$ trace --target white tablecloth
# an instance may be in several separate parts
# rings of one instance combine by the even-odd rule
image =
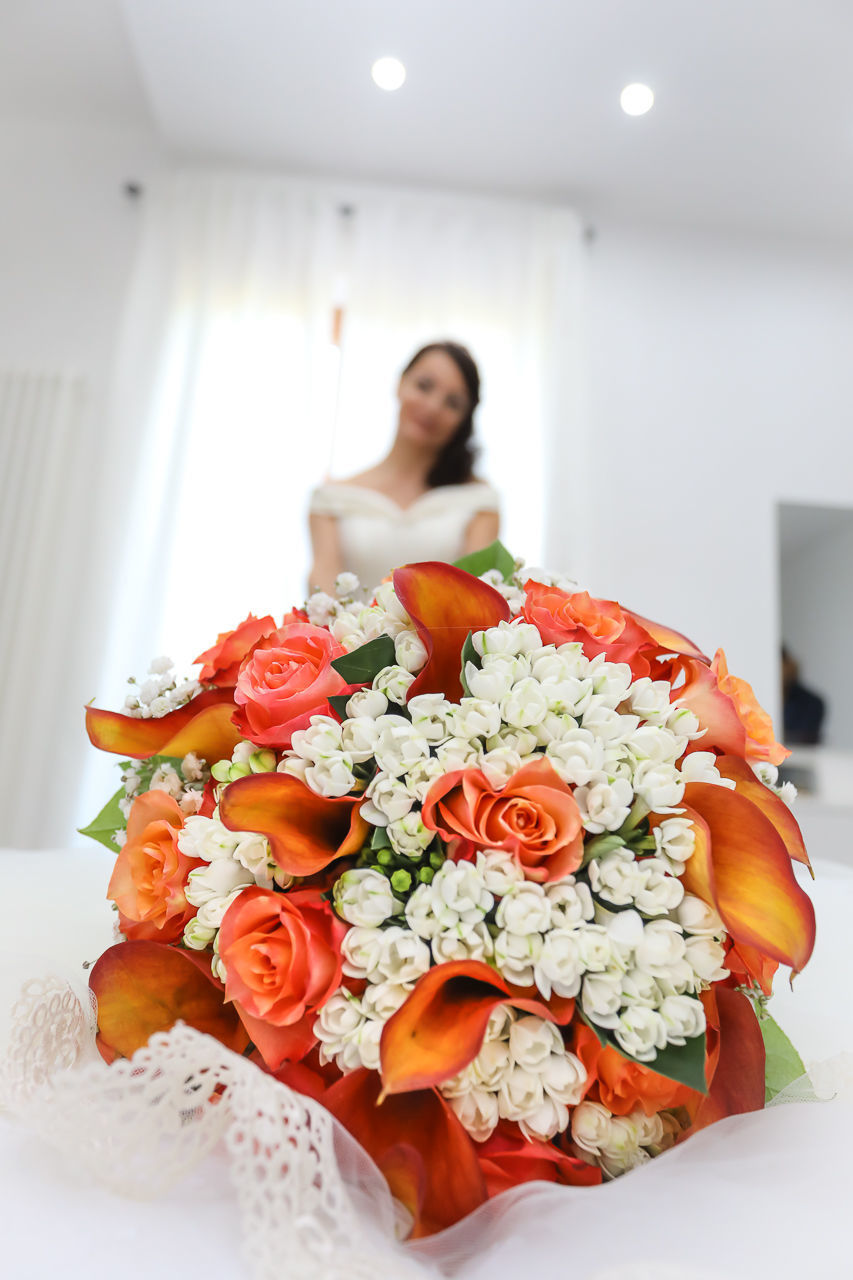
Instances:
[[[494,1227],[494,1247],[450,1266],[450,1273],[466,1280],[552,1274],[590,1280],[772,1280],[853,1276],[853,1233],[848,1201],[849,1151],[853,1145],[853,1105],[841,1098],[827,1103],[789,1106],[723,1122],[641,1169],[603,1188],[548,1191],[531,1204],[525,1197]],[[224,1152],[217,1150],[164,1199],[144,1204],[119,1197],[55,1157],[50,1147],[4,1117],[0,1123],[0,1192],[3,1274],[9,1280],[38,1280],[50,1276],[146,1280],[168,1274],[241,1280],[250,1274],[241,1252],[240,1224]],[[0,1006],[5,1012],[25,977],[45,972],[76,973],[111,943],[112,917],[104,896],[111,858],[95,847],[67,852],[0,852],[6,909],[0,940]],[[818,942],[812,962],[790,991],[782,978],[771,1010],[808,1063],[853,1050],[853,1003],[849,997],[850,947],[848,923],[853,916],[853,869],[818,859],[818,878],[810,888],[818,913]],[[278,1276],[290,1277],[285,1239]]]

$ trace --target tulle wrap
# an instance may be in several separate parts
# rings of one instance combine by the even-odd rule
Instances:
[[[450,1230],[415,1244],[402,1243],[408,1224],[371,1159],[320,1105],[284,1086],[211,1038],[180,1024],[153,1039],[132,1058],[106,1066],[93,1050],[93,1014],[88,992],[57,977],[29,981],[16,1007],[3,1084],[13,1124],[0,1127],[0,1141],[18,1165],[4,1192],[10,1230],[5,1245],[16,1278],[43,1275],[47,1249],[58,1265],[85,1259],[87,1277],[184,1275],[271,1280],[435,1280],[507,1280],[534,1275],[571,1275],[574,1280],[724,1280],[845,1274],[848,1169],[853,1132],[853,1054],[793,1085],[770,1109],[720,1122],[635,1172],[603,1187],[580,1188],[530,1182],[502,1195]],[[34,1153],[46,1144],[61,1158],[46,1165]],[[116,1257],[116,1240],[136,1242]],[[829,1105],[801,1105],[831,1096]]]

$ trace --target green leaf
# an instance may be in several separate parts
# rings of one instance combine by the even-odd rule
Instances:
[[[667,1078],[683,1084],[705,1095],[708,1091],[705,1077],[705,1034],[688,1039],[683,1046],[669,1045],[663,1050],[659,1050],[654,1060],[650,1062],[640,1062],[621,1048],[610,1030],[598,1026],[577,1007],[582,1020],[593,1030],[602,1046],[609,1045],[629,1061],[633,1061]]]
[[[376,826],[370,841],[370,847],[373,851],[391,847],[391,842],[386,828]]]
[[[473,644],[472,633],[469,632],[464,643],[461,653],[461,673],[460,678],[463,690],[464,696],[471,696],[470,691],[465,675],[466,664],[470,661],[480,670],[482,664],[481,657],[477,652]]]
[[[500,541],[496,540],[485,548],[465,556],[454,562],[455,567],[459,568],[476,577],[480,577],[489,570],[498,569],[505,582],[510,581],[515,571],[515,562],[513,557]]]
[[[592,860],[603,857],[619,848],[624,847],[625,839],[617,833],[603,833],[584,843],[583,866],[587,866]]]
[[[351,695],[348,694],[344,695],[332,695],[328,697],[328,701],[333,710],[342,722],[347,718],[347,712],[346,707]]]
[[[370,641],[356,649],[332,661],[331,666],[351,685],[361,685],[371,682],[376,675],[386,667],[396,663],[396,658],[394,642],[390,636],[382,635]]]
[[[805,1067],[797,1051],[789,1039],[770,1015],[765,1013],[760,1019],[759,1023],[764,1041],[766,1057],[765,1072],[765,1102],[768,1102],[794,1080],[805,1074]]]
[[[119,801],[125,797],[125,790],[122,785],[105,805],[97,816],[87,827],[79,829],[79,833],[90,837],[103,845],[109,850],[116,854],[120,851],[114,839],[114,833],[125,828],[126,822],[119,806]]]

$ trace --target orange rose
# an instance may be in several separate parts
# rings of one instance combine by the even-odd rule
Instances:
[[[286,894],[254,887],[240,893],[225,914],[219,934],[219,952],[226,969],[225,998],[235,1001],[239,1009],[273,1027],[291,1027],[306,1015],[320,1008],[340,985],[342,971],[340,944],[349,927],[337,918],[319,892],[310,889]]]
[[[596,1059],[597,1087],[599,1100],[615,1115],[626,1115],[639,1108],[649,1117],[662,1110],[683,1105],[698,1095],[686,1086],[661,1075],[647,1067],[625,1057],[611,1046],[605,1046]]]
[[[202,864],[201,860],[187,857],[178,850],[177,837],[183,826],[183,816],[176,801],[161,790],[145,792],[134,801],[128,822],[126,843],[118,854],[106,895],[119,907],[121,928],[129,939],[168,942],[178,940],[197,909],[187,902],[184,891],[189,871]]]
[[[650,667],[647,654],[657,649],[655,641],[631,614],[614,601],[591,598],[587,592],[570,593],[530,580],[525,585],[526,598],[523,610],[524,619],[537,627],[545,643],[559,644],[581,642],[585,654],[590,658],[605,652],[609,661],[629,663],[635,677],[649,675]]]
[[[259,746],[289,748],[293,731],[305,727],[313,714],[328,714],[328,697],[346,690],[348,685],[330,664],[346,652],[325,629],[306,623],[289,623],[265,638],[241,667],[233,697],[238,705],[233,720],[244,736]]]
[[[537,760],[519,769],[502,789],[495,789],[481,770],[457,771],[437,780],[431,787],[423,804],[422,819],[427,827],[437,831],[446,839],[461,837],[482,848],[508,850],[513,853],[529,879],[541,882],[553,881],[573,872],[580,864],[583,852],[583,831],[580,811],[571,791],[546,760]]]
[[[234,686],[242,663],[260,641],[276,630],[275,620],[270,615],[260,619],[249,613],[246,619],[234,630],[218,635],[216,644],[195,658],[195,664],[204,664],[198,678],[200,683],[225,688]]]
[[[774,765],[779,765],[790,755],[790,751],[776,741],[771,718],[758,702],[751,686],[745,681],[729,673],[724,651],[718,648],[711,665],[711,670],[715,675],[720,691],[730,699],[746,734],[746,748],[744,754],[751,759],[764,760]]]

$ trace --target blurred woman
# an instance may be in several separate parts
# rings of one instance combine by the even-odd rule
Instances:
[[[396,433],[388,454],[375,466],[348,479],[322,484],[312,491],[309,514],[313,560],[308,586],[332,592],[337,575],[345,570],[356,573],[363,587],[375,587],[396,565],[421,560],[453,560],[492,543],[499,533],[499,498],[494,488],[474,475],[474,413],[479,402],[480,382],[477,366],[465,346],[443,340],[426,345],[415,354],[404,369],[398,387],[399,412]]]

